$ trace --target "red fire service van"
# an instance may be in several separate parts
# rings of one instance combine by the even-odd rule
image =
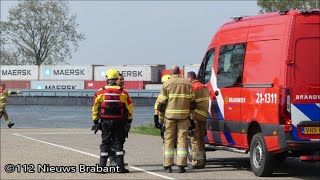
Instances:
[[[250,162],[252,170],[256,176],[272,176],[274,165],[288,157],[298,157],[302,160],[319,161],[320,157],[320,46],[320,10],[292,10],[287,12],[272,13],[248,17],[237,17],[231,22],[224,24],[216,33],[208,48],[198,73],[199,80],[206,85],[210,92],[210,105],[208,114],[206,144],[207,149],[229,150],[246,153],[250,152]]]

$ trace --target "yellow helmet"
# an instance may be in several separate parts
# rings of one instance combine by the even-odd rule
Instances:
[[[109,69],[109,70],[105,72],[105,76],[109,79],[111,80],[112,79],[118,79],[119,74],[117,70],[113,69]]]
[[[163,83],[169,79],[170,79],[171,75],[163,75],[161,79],[162,84]]]

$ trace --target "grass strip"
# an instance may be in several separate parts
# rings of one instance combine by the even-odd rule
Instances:
[[[130,131],[130,133],[133,133],[142,134],[156,136],[160,136],[160,130],[156,128],[155,128],[153,124],[147,124],[149,125],[145,125],[136,127],[132,127]]]

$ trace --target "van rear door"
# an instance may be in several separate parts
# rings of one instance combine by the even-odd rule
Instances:
[[[291,66],[294,69],[290,76],[291,80],[290,90],[291,98],[291,115],[293,127],[292,135],[295,140],[300,140],[320,139],[320,66],[320,52],[319,54],[320,46],[320,15],[319,12],[315,14],[298,14],[294,25],[293,40],[293,45],[291,51],[293,59]]]

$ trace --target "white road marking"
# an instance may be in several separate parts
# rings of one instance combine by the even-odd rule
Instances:
[[[69,150],[83,154],[94,157],[99,158],[99,156],[90,153],[75,149],[60,145],[44,141],[36,139],[22,135],[21,134],[23,133],[13,133],[13,135],[21,137],[38,142],[39,142],[50,145],[57,147],[58,147]],[[144,172],[145,173],[149,174],[166,179],[174,180],[174,178],[166,176],[156,173],[149,171],[148,171],[144,169],[129,165],[128,167],[132,169],[133,169]],[[56,133],[49,133],[51,134],[58,134]],[[49,134],[47,133],[42,133],[43,134]],[[37,133],[37,134],[41,134],[41,133]]]
[[[64,135],[79,134],[92,134],[93,132],[90,133],[86,132],[58,132],[54,133],[14,133],[17,134],[22,135],[22,134],[26,135],[30,134],[28,135],[60,135],[58,134]]]

